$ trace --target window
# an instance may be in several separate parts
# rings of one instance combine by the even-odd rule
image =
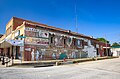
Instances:
[[[52,45],[53,41],[53,37],[50,37],[50,42]]]
[[[76,39],[73,39],[74,45],[75,47],[76,45]]]
[[[12,26],[10,26],[6,31],[6,35],[7,35],[11,34],[12,30]]]
[[[64,39],[64,46],[66,43],[66,39]]]

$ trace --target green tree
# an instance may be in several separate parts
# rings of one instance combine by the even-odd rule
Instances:
[[[111,45],[114,46],[120,46],[120,44],[116,42],[115,42]]]
[[[98,38],[96,39],[102,42],[107,43],[105,42],[109,43],[109,41],[104,38]]]

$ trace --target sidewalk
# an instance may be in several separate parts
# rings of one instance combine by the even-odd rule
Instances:
[[[24,61],[18,60],[14,60],[14,65],[22,65],[20,64],[24,65],[28,64],[26,65],[39,63],[41,64],[52,63],[53,63],[53,64],[57,62],[63,62],[63,60],[45,60],[33,61]]]
[[[6,66],[1,64],[1,61],[0,63],[0,68],[6,68]]]
[[[14,60],[14,65],[28,65],[41,64],[56,64],[57,61],[58,63],[61,62],[65,62],[64,60],[46,60],[32,61],[24,61],[18,60]],[[106,59],[119,58],[117,57],[109,57],[105,56],[107,57],[99,57],[91,58],[87,58],[73,59],[66,59],[66,62],[68,61],[70,61],[74,63],[79,62],[92,61],[101,60]]]
[[[38,66],[44,67],[44,66],[48,67],[45,65],[49,65],[47,66],[51,65],[55,66],[56,64],[56,66],[61,65],[71,64],[83,62],[90,61],[94,61],[106,59],[119,58],[117,57],[97,57],[93,58],[88,58],[74,59],[66,59],[65,61],[63,60],[47,60],[33,61],[23,61],[15,59],[13,61],[13,66],[12,63],[11,59],[10,62],[9,61],[8,66],[13,67],[20,67],[18,66],[24,67],[22,66],[27,67],[36,67],[34,66],[38,67],[36,66],[40,67]],[[5,68],[6,66],[7,65],[2,65],[2,60],[0,63],[0,68]]]
[[[2,65],[2,61],[0,61],[0,68],[6,68],[6,64],[4,65]]]

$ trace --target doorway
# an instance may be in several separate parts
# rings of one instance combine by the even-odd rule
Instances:
[[[11,47],[7,48],[7,57],[11,58],[10,57],[10,48]]]

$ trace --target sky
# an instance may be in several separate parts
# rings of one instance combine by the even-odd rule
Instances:
[[[14,16],[25,19],[41,23],[53,26],[64,29],[74,31],[72,32],[77,32],[76,28],[75,17],[77,14],[77,23],[78,31],[81,35],[82,34],[89,36],[93,36],[95,38],[103,37],[110,41],[110,43],[116,42],[120,42],[120,4],[120,0],[0,0],[0,34],[4,34],[6,25],[13,16]],[[75,11],[75,3],[76,5],[76,14]]]

